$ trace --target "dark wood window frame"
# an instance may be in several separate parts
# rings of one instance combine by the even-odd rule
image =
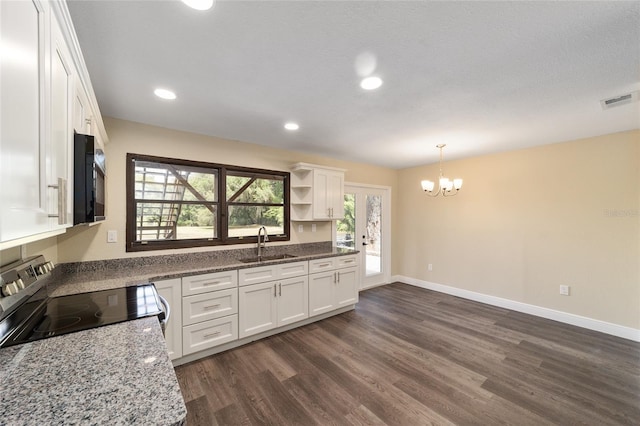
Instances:
[[[229,206],[284,206],[284,219],[283,224],[284,234],[280,235],[269,234],[269,241],[290,241],[290,173],[286,172],[221,164],[137,154],[127,153],[126,158],[126,251],[131,252],[225,245],[238,244],[257,244],[257,236],[233,237],[228,237],[228,219],[227,214]],[[137,241],[136,236],[136,206],[135,191],[135,167],[136,161],[145,161],[185,167],[206,169],[217,172],[217,201],[206,203],[216,205],[218,209],[216,221],[216,228],[219,232],[217,238]],[[274,204],[237,202],[233,199],[227,200],[226,187],[227,173],[234,175],[239,174],[254,178],[269,178],[282,179],[284,187],[283,196],[284,204]],[[193,201],[181,201],[185,204],[194,203]],[[252,181],[251,178],[245,187],[249,186]],[[236,194],[240,194],[243,190],[238,190]]]

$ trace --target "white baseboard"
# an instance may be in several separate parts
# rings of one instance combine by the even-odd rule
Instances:
[[[400,275],[392,276],[392,282],[400,282],[427,289],[507,309],[561,322],[619,337],[638,342],[640,342],[640,330],[573,314],[542,307],[484,294],[449,286],[430,282]]]

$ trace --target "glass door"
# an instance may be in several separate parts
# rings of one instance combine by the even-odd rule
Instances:
[[[390,246],[388,236],[390,231],[389,220],[390,202],[389,189],[361,185],[350,184],[345,186],[344,208],[345,218],[336,222],[336,242],[338,246],[352,248],[360,251],[361,279],[361,289],[387,283],[390,279]]]

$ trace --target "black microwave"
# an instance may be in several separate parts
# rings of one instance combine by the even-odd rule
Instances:
[[[104,152],[97,147],[94,136],[75,133],[74,139],[74,225],[80,224],[97,222],[105,219],[105,177],[106,169]]]

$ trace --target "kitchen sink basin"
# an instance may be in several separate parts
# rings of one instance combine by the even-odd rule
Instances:
[[[264,256],[240,259],[240,262],[245,263],[253,263],[269,261],[288,259],[297,257],[297,256],[289,254],[280,254],[282,255]]]

